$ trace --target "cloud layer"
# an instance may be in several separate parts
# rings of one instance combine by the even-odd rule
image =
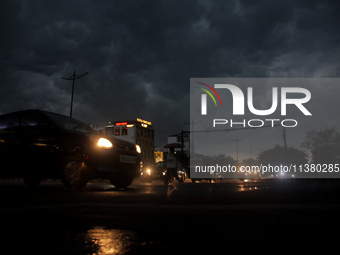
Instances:
[[[72,75],[75,69],[78,75],[88,71],[88,75],[76,81],[73,116],[88,123],[105,124],[111,120],[132,119],[139,117],[152,121],[156,130],[157,145],[165,144],[167,135],[189,128],[182,123],[189,122],[189,87],[190,77],[339,77],[340,67],[339,1],[166,1],[39,1],[3,1],[0,13],[1,20],[0,65],[0,114],[30,108],[38,108],[65,114],[69,114],[71,82],[60,79]]]

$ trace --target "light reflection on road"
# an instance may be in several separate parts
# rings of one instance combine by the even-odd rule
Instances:
[[[134,233],[130,231],[125,230],[113,229],[107,229],[103,227],[98,226],[88,230],[84,236],[84,240],[86,248],[91,250],[95,254],[124,254],[128,252],[131,248],[131,246],[135,245],[134,237]]]
[[[181,184],[175,181],[167,185],[160,181],[148,182],[144,182],[138,179],[133,182],[133,184],[125,189],[118,189],[111,185],[100,183],[89,183],[84,190],[89,191],[93,191],[97,193],[101,193],[106,196],[121,197],[129,197],[142,196],[143,199],[150,197],[154,198],[156,197],[161,198],[184,197],[188,195],[197,195],[204,194],[209,196],[213,196],[216,194],[231,194],[237,192],[244,192],[246,191],[251,192],[259,190],[268,189],[268,184],[265,183],[258,180],[249,179],[239,180],[212,180],[211,182],[204,180],[192,183],[190,179],[185,180],[185,182]]]
[[[259,188],[257,184],[257,181],[249,180],[250,179],[246,179],[238,185],[237,191],[247,191],[258,190]]]

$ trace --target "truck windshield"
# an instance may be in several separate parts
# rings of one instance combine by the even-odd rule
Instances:
[[[66,130],[73,131],[81,133],[95,133],[95,131],[90,127],[84,123],[75,119],[67,117],[62,115],[51,113],[46,113],[47,116],[59,127]]]

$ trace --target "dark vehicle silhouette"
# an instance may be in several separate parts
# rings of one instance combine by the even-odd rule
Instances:
[[[154,180],[164,180],[167,170],[166,166],[166,162],[161,161],[161,162],[156,163],[154,166],[146,168],[142,173],[142,178],[145,180],[150,182]],[[185,180],[186,176],[185,168],[183,167],[181,163],[177,161],[176,164],[177,172],[179,179],[181,179],[183,181]],[[171,180],[175,177],[171,176]]]
[[[32,186],[38,185],[42,179],[61,179],[65,186],[71,189],[83,188],[90,179],[101,178],[110,180],[112,184],[119,188],[128,187],[139,174],[140,166],[140,150],[139,146],[122,140],[101,136],[87,125],[75,119],[58,114],[39,110],[26,110],[0,116],[0,178],[23,178],[25,183]]]

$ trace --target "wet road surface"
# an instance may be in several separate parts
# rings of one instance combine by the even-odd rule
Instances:
[[[233,248],[252,249],[266,249],[274,245],[280,250],[297,250],[297,245],[305,249],[312,248],[331,249],[337,245],[338,237],[334,232],[339,230],[340,203],[340,180],[294,180],[218,181],[214,183],[204,182],[193,184],[188,180],[183,184],[173,183],[165,186],[160,182],[147,183],[137,180],[126,190],[119,190],[104,182],[94,182],[87,185],[83,190],[74,192],[64,188],[60,182],[52,181],[45,182],[36,189],[30,189],[20,181],[0,181],[2,232],[1,247],[11,253],[36,252],[40,254],[179,254],[199,252],[207,252],[211,254],[231,252]]]

